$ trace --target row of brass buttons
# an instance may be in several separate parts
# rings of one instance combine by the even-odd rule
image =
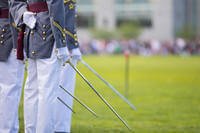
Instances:
[[[0,44],[3,45],[4,41],[3,42],[4,37],[3,33],[7,32],[6,31],[3,27],[2,32],[2,34],[0,36]]]
[[[43,41],[46,41],[46,31],[42,31],[42,32],[43,38],[42,36]],[[32,51],[31,53],[34,57],[36,55],[36,51]],[[42,28],[46,29],[44,28],[48,27],[46,25],[42,25]],[[31,31],[31,35],[34,35],[34,31],[32,29]]]

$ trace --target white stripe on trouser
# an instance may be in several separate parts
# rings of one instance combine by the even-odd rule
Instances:
[[[0,62],[0,133],[18,133],[19,128],[18,115],[18,109],[21,93],[22,84],[24,72],[24,66],[23,62],[16,59],[16,52],[12,51],[10,56],[7,62]]]
[[[60,65],[54,52],[53,53],[50,59],[38,59],[34,60],[32,59],[28,59],[28,75],[25,87],[24,94],[24,108],[25,128],[25,132],[28,133],[53,133],[54,131],[54,123],[53,118],[55,103],[55,91],[56,91],[58,87],[58,83],[60,72]]]
[[[55,118],[55,131],[58,132],[70,132],[71,124],[71,120],[72,114],[71,110],[70,110],[63,105],[60,101],[57,101],[57,105],[56,110],[57,110]],[[60,86],[61,85],[65,88],[72,94],[74,94],[75,83],[75,79],[76,73],[71,66],[67,65],[66,66],[61,68],[60,82]],[[73,98],[66,93],[60,88],[59,88],[58,92],[58,96],[64,101],[65,101],[66,104],[71,107],[73,106]],[[72,60],[73,65],[76,66],[77,62],[77,60]]]

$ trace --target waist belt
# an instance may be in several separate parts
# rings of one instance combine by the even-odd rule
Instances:
[[[35,13],[43,12],[48,11],[48,6],[46,2],[36,2],[28,5],[28,10]]]
[[[0,9],[0,18],[9,18],[9,9]]]

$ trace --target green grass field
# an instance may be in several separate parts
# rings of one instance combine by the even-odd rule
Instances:
[[[133,104],[137,107],[137,111],[131,110],[127,104],[126,104],[96,77],[81,64],[77,65],[81,71],[92,83],[97,89],[113,106],[132,128],[137,133],[200,133],[200,57],[144,57],[132,56],[130,66],[130,84],[129,95],[128,97]],[[74,108],[77,113],[73,115],[72,130],[73,133],[124,133],[129,131],[123,125],[109,110],[92,91],[83,81],[79,76],[77,76],[76,95],[78,97],[96,111],[100,117],[99,118],[95,118],[76,102]],[[89,57],[84,57],[85,61],[95,68],[102,76],[112,84],[123,94],[125,93],[124,84],[124,57],[120,56],[87,56]],[[21,133],[23,133],[22,119],[22,105],[21,103],[20,111]]]

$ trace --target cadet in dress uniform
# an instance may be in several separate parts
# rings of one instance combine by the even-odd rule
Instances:
[[[58,88],[60,72],[60,68],[61,64],[68,59],[68,50],[66,46],[66,36],[64,31],[65,21],[64,16],[65,10],[63,4],[64,0],[11,0],[11,7],[16,25],[20,27],[25,23],[24,42],[24,47],[28,61],[28,75],[25,87],[24,94],[24,107],[25,129],[25,133],[52,133],[55,131],[54,122],[54,109],[56,101],[56,95]]]
[[[70,54],[72,58],[71,62],[72,62],[75,67],[77,63],[81,58],[81,53],[79,49],[79,46],[77,38],[76,29],[76,1],[74,0],[66,0],[64,1],[65,7],[65,29],[67,40],[67,44],[69,51],[70,49]],[[64,106],[58,101],[56,109],[57,109],[56,121],[55,125],[56,127],[56,131],[64,133],[69,133],[71,128],[71,122],[72,112]],[[75,82],[76,77],[76,73],[71,66],[67,65],[61,69],[60,84],[65,88],[72,94],[74,94]],[[71,107],[73,106],[73,98],[66,94],[66,92],[65,94],[61,88],[59,91],[59,98],[60,96],[62,100],[64,100],[67,105]]]
[[[9,14],[9,5],[8,0],[1,0],[0,3],[0,133],[18,133],[19,128],[18,119],[18,107],[20,99],[24,70],[24,65],[22,61],[16,59],[16,52],[17,38],[16,40],[17,34],[17,30],[13,27],[12,23],[12,19],[10,15]]]

